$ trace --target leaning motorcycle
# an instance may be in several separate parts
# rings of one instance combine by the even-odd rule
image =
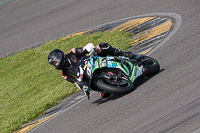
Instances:
[[[101,57],[97,55],[93,57],[83,57],[77,64],[77,66],[80,72],[77,76],[79,76],[78,81],[88,85],[90,90],[91,89],[95,91],[105,91],[109,93],[116,94],[126,94],[132,92],[134,89],[134,85],[137,81],[142,79],[146,76],[152,76],[160,72],[160,66],[157,60],[148,56],[142,56],[138,59],[131,59],[127,57],[119,56],[111,56]]]

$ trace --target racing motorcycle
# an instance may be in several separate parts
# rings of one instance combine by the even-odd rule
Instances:
[[[106,91],[107,93],[116,94],[127,94],[133,91],[134,89],[134,85],[137,81],[142,79],[146,76],[152,76],[160,72],[160,66],[157,60],[148,56],[140,55],[142,56],[138,59],[131,59],[127,57],[121,56],[111,56],[101,57],[97,55],[96,55],[92,57],[82,57],[82,58],[77,64],[80,73],[76,76],[78,76],[78,81],[82,82],[83,84],[87,84],[89,88],[95,91]],[[89,93],[85,93],[88,97],[89,100]],[[83,92],[87,92],[88,89],[87,89]]]

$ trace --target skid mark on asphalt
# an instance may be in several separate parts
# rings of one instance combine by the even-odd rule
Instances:
[[[172,13],[156,13],[152,14],[146,14],[132,17],[119,20],[100,25],[83,30],[66,36],[59,39],[64,39],[69,38],[80,35],[84,35],[91,34],[97,32],[103,32],[120,31],[124,31],[128,33],[132,33],[135,35],[131,36],[132,40],[128,45],[131,47],[126,51],[132,51],[136,53],[137,54],[145,54],[149,55],[150,54],[157,49],[162,45],[177,31],[181,24],[181,18],[178,14]],[[16,133],[24,133],[29,131],[39,125],[61,113],[65,110],[79,101],[84,98],[84,94],[80,92],[77,93],[67,98],[61,103],[56,106],[51,108],[44,112],[46,115],[24,125],[23,124],[24,128],[15,132]]]

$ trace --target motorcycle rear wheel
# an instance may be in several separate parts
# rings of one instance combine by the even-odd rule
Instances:
[[[123,80],[125,79],[118,80],[118,82],[114,82],[108,79],[106,79],[102,78],[102,79],[97,80],[97,87],[101,90],[114,94],[127,94],[133,91],[134,90],[134,86],[132,82],[128,80]]]

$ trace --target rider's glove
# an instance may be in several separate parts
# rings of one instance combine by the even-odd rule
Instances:
[[[89,91],[89,87],[86,82],[77,82],[75,83],[78,88],[84,92],[84,93],[87,97],[89,99],[90,92]]]

